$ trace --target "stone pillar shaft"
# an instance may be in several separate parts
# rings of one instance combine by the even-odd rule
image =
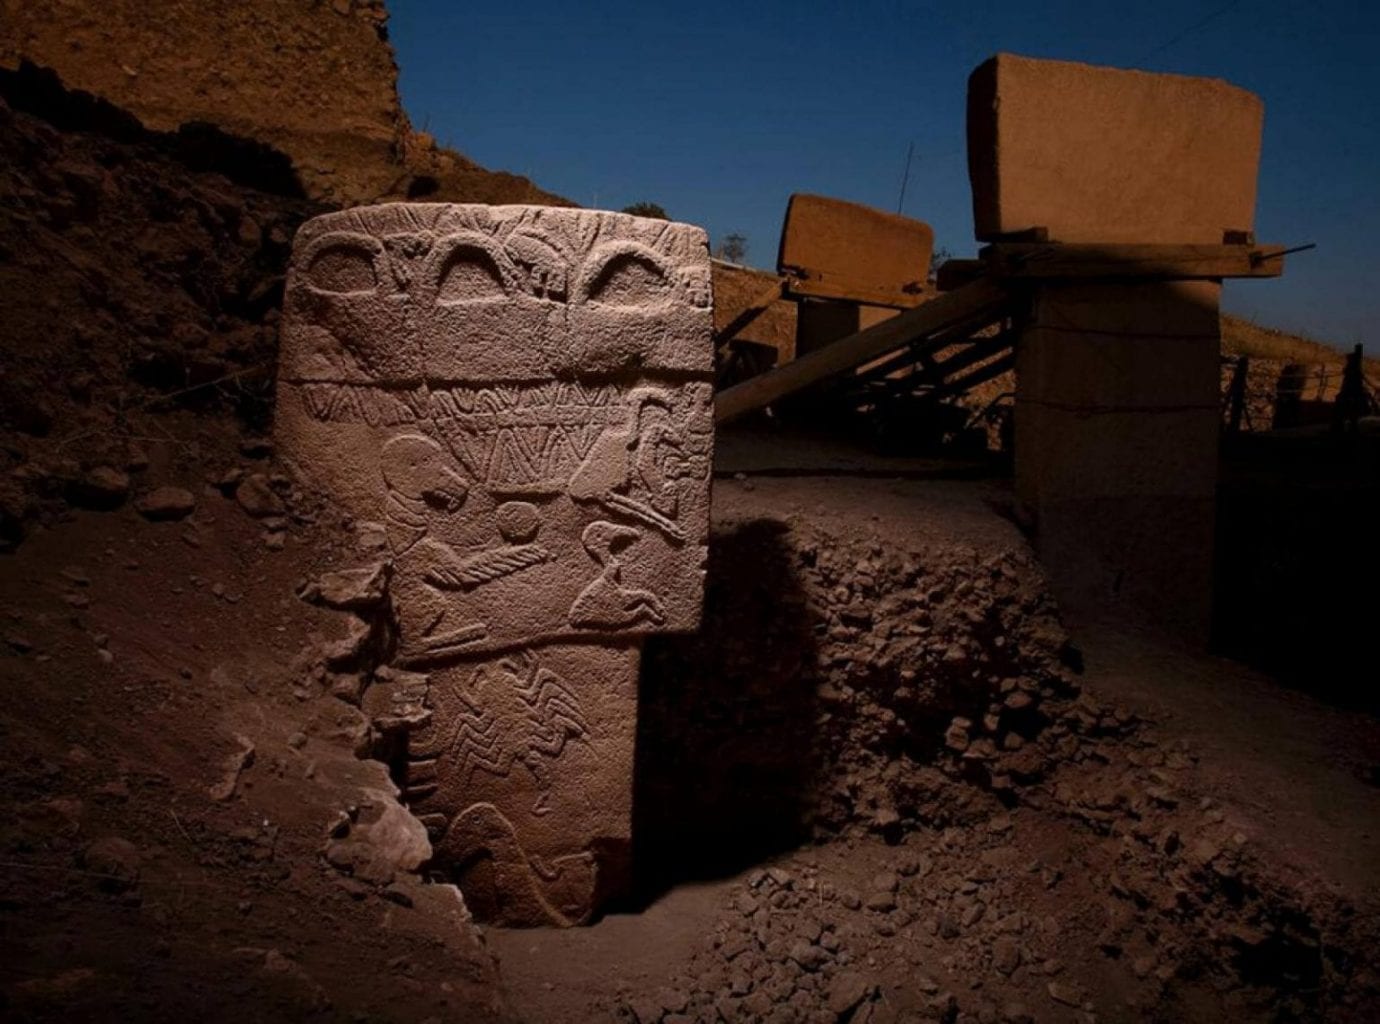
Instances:
[[[1218,285],[1210,282],[1157,282],[1153,283],[1052,285],[1039,288],[1018,343],[1015,434],[1017,496],[1036,521],[1037,546],[1064,601],[1087,609],[1125,602],[1194,641],[1205,641],[1210,616],[1215,492],[1219,432]]]
[[[1016,450],[1017,493],[1036,527],[1036,548],[1064,600],[1084,605],[1128,603],[1196,642],[1209,635],[1219,417],[1219,282],[1125,281],[1043,283],[1032,288],[1030,315],[1017,341]],[[1263,113],[1259,97],[1221,81],[999,55],[973,71],[968,88],[968,140],[976,235],[986,241],[1040,236],[1056,243],[1222,244],[1226,233],[1251,231]]]
[[[439,868],[449,871],[480,918],[501,923],[566,925],[586,921],[628,880],[640,644],[647,635],[698,629],[707,549],[712,448],[712,318],[707,238],[697,227],[603,212],[560,208],[393,203],[312,219],[298,232],[286,294],[276,421],[279,450],[298,476],[387,543],[392,666],[382,677],[398,690],[366,692],[366,703],[403,702],[411,725],[397,766],[405,799],[429,827]]]

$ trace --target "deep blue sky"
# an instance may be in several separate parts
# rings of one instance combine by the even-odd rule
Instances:
[[[1034,0],[948,0],[938,3],[591,3],[524,0],[502,4],[466,4],[434,0],[391,0],[390,32],[400,64],[403,102],[414,123],[485,166],[517,172],[585,206],[617,209],[642,199],[661,203],[675,219],[703,225],[715,241],[733,230],[748,236],[750,264],[772,266],[787,197],[794,191],[816,192],[895,210],[908,144],[916,146],[903,212],[933,224],[938,244],[958,256],[975,253],[964,149],[964,91],[969,70],[997,51],[1225,78],[1262,96],[1267,110],[1255,231],[1262,241],[1319,244],[1319,250],[1292,258],[1281,280],[1229,282],[1224,306],[1234,312],[1342,345],[1364,340],[1370,353],[1380,352],[1380,84],[1380,1],[1305,3],[1300,0],[1041,2]]]

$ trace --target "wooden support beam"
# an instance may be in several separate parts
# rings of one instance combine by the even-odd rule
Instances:
[[[920,363],[925,373],[936,368],[935,354],[948,347],[970,341],[981,342],[981,338],[974,338],[977,332],[1006,317],[1006,310],[998,309],[981,313],[975,317],[957,322],[906,347],[883,357],[880,361],[862,366],[847,384],[864,383],[886,377],[914,363]]]
[[[899,309],[912,308],[926,300],[933,290],[921,281],[910,282],[905,292],[872,286],[829,272],[791,266],[782,269],[785,276],[787,296],[793,298],[819,298]]]
[[[948,380],[926,396],[937,400],[959,395],[977,385],[1014,369],[1016,358],[1015,349],[1005,349],[989,362],[981,364],[965,375]]]
[[[726,422],[825,380],[843,373],[871,360],[989,310],[995,315],[1011,301],[1008,291],[998,283],[990,280],[979,280],[850,336],[843,338],[793,361],[720,392],[715,399],[715,422]]]
[[[1007,349],[988,362],[982,364],[964,375],[945,382],[929,389],[917,390],[910,394],[915,400],[940,401],[959,396],[977,385],[1014,369],[1015,365],[1015,351]],[[889,391],[876,391],[859,395],[856,402],[859,407],[897,399],[906,393],[904,389]]]
[[[999,355],[1011,353],[1015,338],[1015,331],[1004,331],[995,335],[975,339],[944,360],[933,364],[931,368],[909,375],[874,380],[850,393],[862,399],[874,394],[897,394],[909,391],[923,391],[928,395],[946,391],[947,386],[957,381],[966,381],[967,377],[956,377],[958,373]]]
[[[1025,243],[1000,242],[984,247],[979,254],[991,274],[1000,278],[1027,280],[1077,279],[1178,279],[1271,278],[1283,274],[1283,246],[1247,245],[1181,245]]]

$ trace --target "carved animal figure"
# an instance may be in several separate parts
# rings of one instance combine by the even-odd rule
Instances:
[[[665,623],[665,610],[659,598],[648,590],[626,587],[622,581],[622,566],[619,553],[638,540],[640,535],[636,529],[600,520],[589,524],[582,535],[582,543],[591,557],[601,568],[600,574],[577,596],[570,613],[570,622],[578,628],[613,629],[627,627],[645,619],[656,625]]]
[[[677,519],[679,508],[678,480],[690,474],[684,465],[684,440],[675,421],[671,400],[657,389],[635,389],[630,396],[631,418],[627,426],[610,429],[600,436],[570,481],[570,494],[575,500],[596,502],[609,509],[637,519],[659,531],[675,544],[684,544],[685,534]]]
[[[599,865],[590,851],[580,851],[545,860],[525,851],[514,826],[492,803],[479,802],[459,813],[435,846],[437,855],[463,884],[473,911],[487,921],[527,925],[544,924],[566,927],[587,921],[592,911],[599,882]],[[465,878],[472,871],[487,871],[492,877],[488,885],[465,885]]]
[[[476,769],[498,776],[507,776],[520,761],[532,775],[537,793],[531,812],[539,815],[547,813],[546,801],[550,786],[548,763],[559,757],[570,740],[588,740],[590,731],[575,695],[555,673],[542,667],[531,652],[522,652],[476,670],[469,687],[459,691],[461,707],[455,717],[447,750],[463,785]]]

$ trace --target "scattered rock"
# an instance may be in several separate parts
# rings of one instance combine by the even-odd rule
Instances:
[[[233,467],[216,477],[208,478],[212,485],[228,497],[232,495],[245,476],[244,470],[237,467]]]
[[[241,441],[239,447],[239,453],[247,459],[260,460],[271,457],[273,450],[273,444],[270,439],[259,437],[248,437]]]
[[[877,893],[895,893],[899,887],[899,878],[895,873],[883,872],[873,876],[870,883],[872,892]]]
[[[889,912],[895,909],[897,905],[895,895],[891,892],[872,892],[867,898],[864,905],[870,910],[881,912]]]
[[[122,893],[134,887],[140,878],[141,856],[137,847],[130,841],[118,836],[107,836],[93,841],[82,854],[82,865],[95,877],[98,887],[110,893]]]
[[[1052,981],[1047,984],[1047,991],[1051,999],[1060,1004],[1076,1008],[1082,1005],[1081,997],[1072,987],[1057,981]]]
[[[218,802],[228,801],[234,796],[242,773],[253,765],[255,757],[255,745],[246,737],[237,734],[236,739],[240,746],[238,750],[229,755],[225,759],[222,779],[210,788],[209,793],[212,799]]]
[[[390,789],[365,789],[360,811],[341,836],[329,838],[323,852],[328,862],[357,879],[374,885],[387,886],[400,873],[415,872],[432,857],[432,849],[425,826],[397,801],[397,790],[388,782]],[[385,780],[387,771],[379,764]]]
[[[368,567],[332,572],[304,585],[299,591],[299,597],[306,601],[339,610],[362,612],[378,608],[386,599],[390,570],[388,563],[381,562]]]
[[[1001,935],[992,943],[992,962],[995,969],[1004,975],[1010,975],[1020,966],[1021,956],[1019,943],[1012,937],[1008,935]]]
[[[802,941],[796,943],[791,946],[788,954],[791,960],[807,971],[818,971],[829,959],[828,953],[819,946]]]
[[[852,971],[843,971],[838,974],[829,985],[826,998],[827,1009],[838,1017],[843,1018],[870,996],[873,990],[873,984],[859,973]]]
[[[136,510],[146,518],[152,521],[172,521],[184,518],[194,511],[196,504],[194,495],[188,490],[173,486],[161,486],[139,497],[135,503]]]
[[[275,492],[264,474],[254,473],[244,477],[235,488],[235,497],[240,506],[250,515],[257,518],[283,515],[286,510],[281,497]]]
[[[60,570],[59,574],[63,579],[72,584],[79,587],[89,587],[91,583],[91,579],[84,569],[77,566],[67,566]]]
[[[128,497],[131,485],[130,477],[127,473],[109,466],[99,466],[68,486],[68,496],[72,503],[81,507],[99,510],[109,510],[119,507]]]

